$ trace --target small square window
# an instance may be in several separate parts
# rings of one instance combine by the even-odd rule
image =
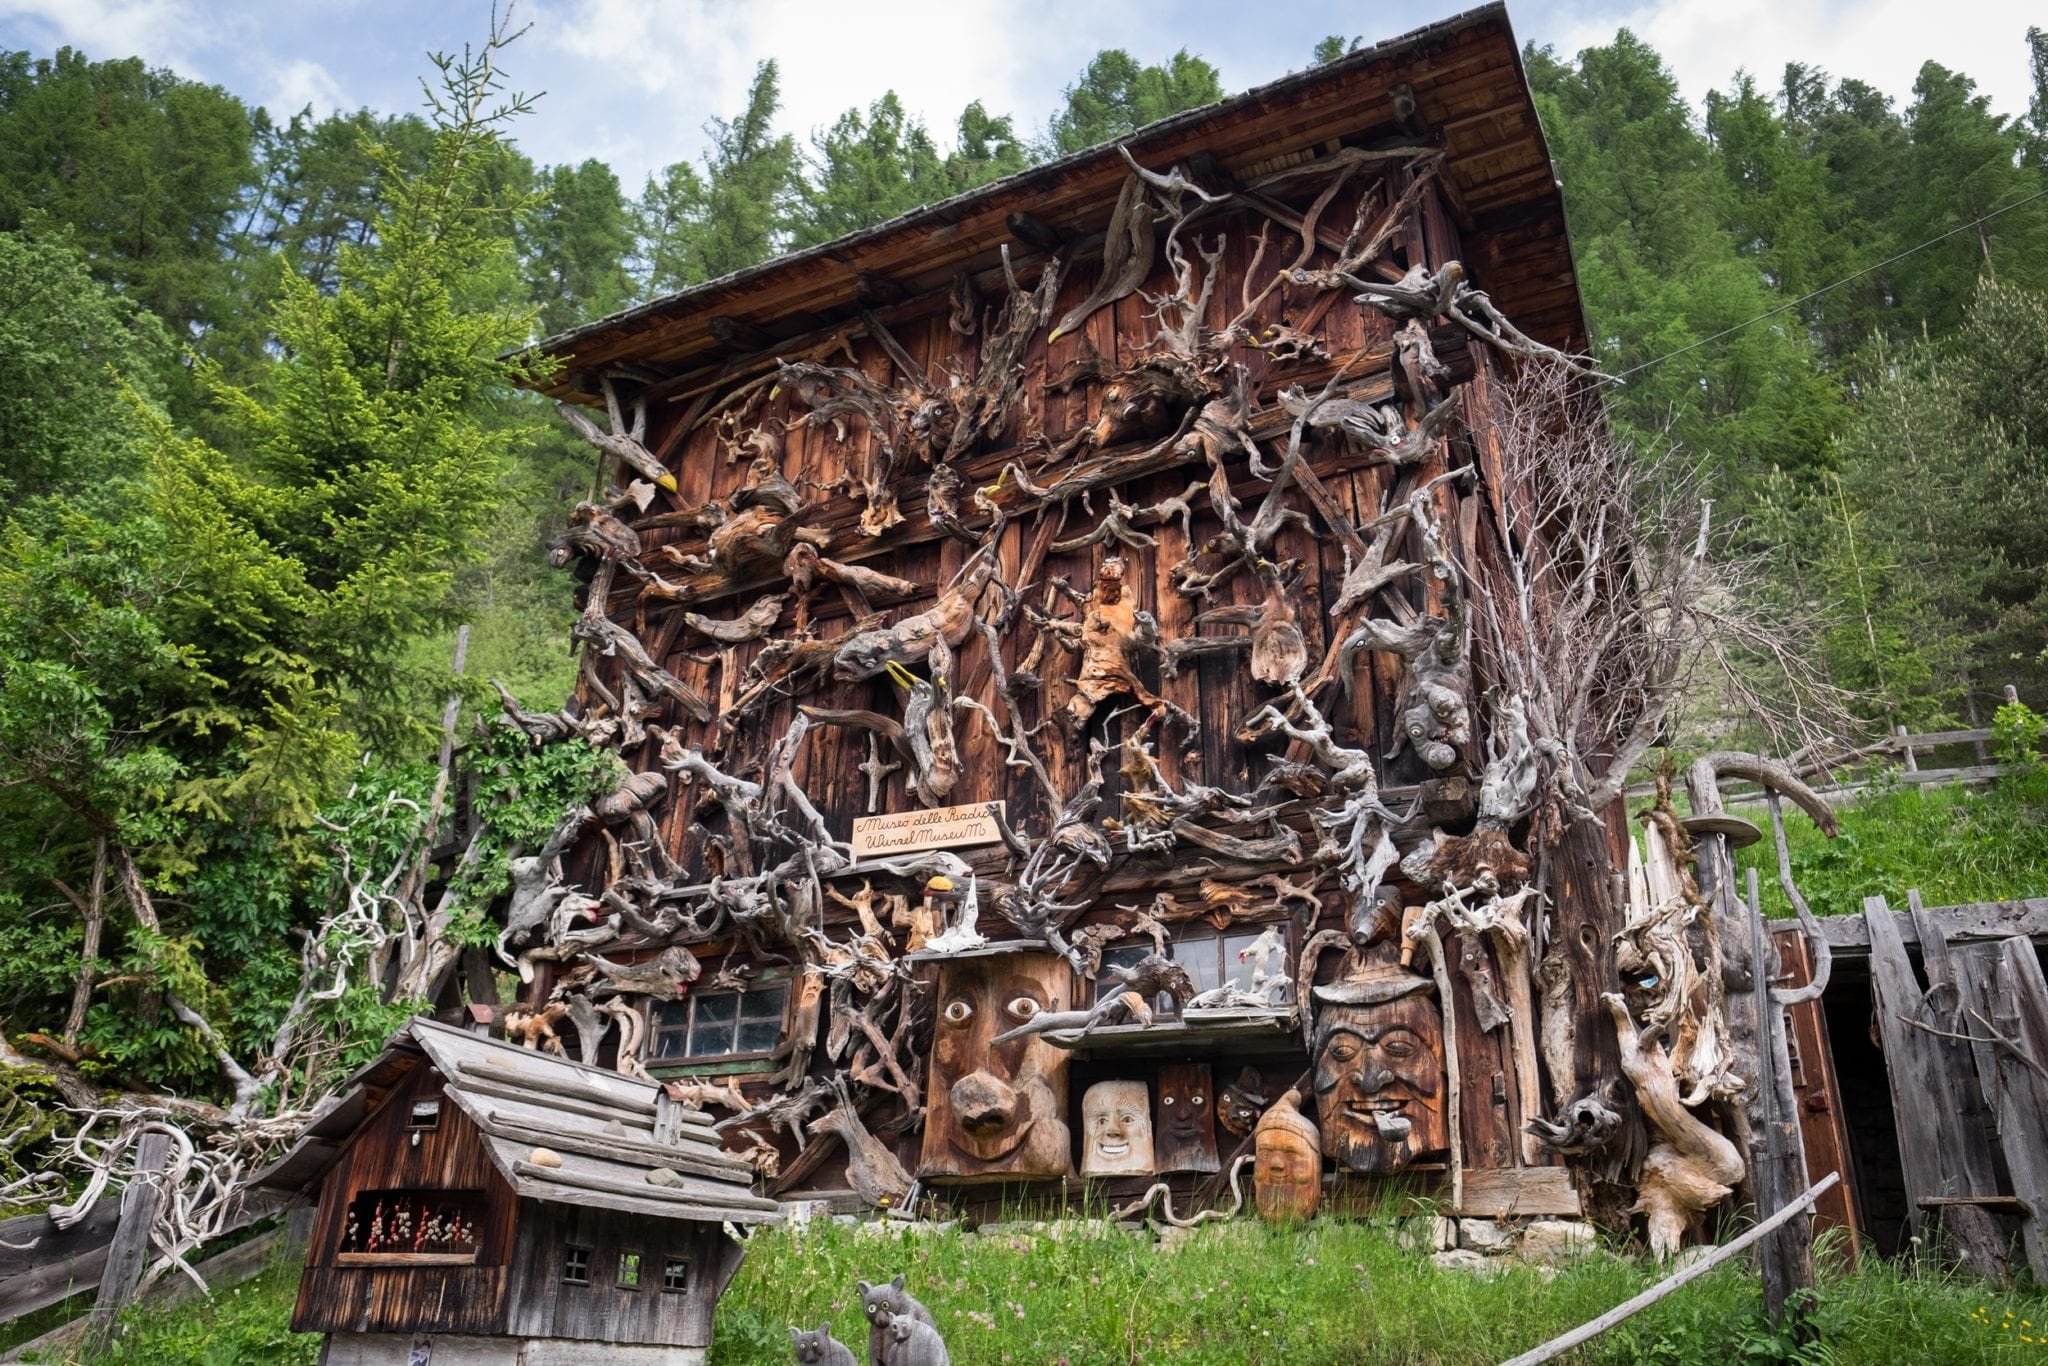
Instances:
[[[622,1253],[618,1265],[617,1284],[621,1289],[638,1290],[640,1282],[641,1256],[637,1253]]]
[[[680,1292],[688,1289],[688,1262],[684,1259],[671,1257],[664,1260],[662,1287],[664,1292]]]
[[[731,1057],[769,1057],[781,1036],[789,989],[784,982],[759,983],[747,991],[694,993],[675,1001],[656,1003],[652,1013],[653,1057],[664,1060],[692,1060]]]
[[[441,1109],[441,1102],[438,1098],[414,1102],[411,1108],[408,1128],[420,1130],[431,1130],[437,1128]]]
[[[565,1249],[563,1279],[564,1283],[576,1285],[588,1285],[590,1252],[588,1248],[570,1247]]]

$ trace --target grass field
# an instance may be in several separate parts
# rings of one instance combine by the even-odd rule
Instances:
[[[1369,1362],[1432,1364],[1497,1362],[1603,1312],[1656,1279],[1650,1268],[1605,1252],[1552,1275],[1519,1266],[1489,1280],[1443,1269],[1396,1245],[1386,1222],[1320,1223],[1285,1232],[1246,1222],[1209,1227],[1175,1251],[1157,1251],[1148,1237],[1117,1232],[1083,1237],[880,1233],[831,1225],[760,1235],[719,1309],[713,1366],[764,1366],[791,1360],[787,1327],[825,1321],[863,1357],[865,1338],[855,1281],[906,1274],[910,1288],[935,1311],[956,1363],[1286,1363],[1290,1366]],[[1737,1263],[1697,1281],[1596,1342],[1575,1360],[1606,1363],[1712,1363],[1798,1359],[1845,1363],[2048,1362],[2048,1296],[2032,1290],[1997,1293],[1942,1275],[1909,1275],[1882,1263],[1845,1276],[1824,1244],[1818,1344],[1796,1359],[1765,1329],[1755,1282]],[[288,1333],[296,1268],[277,1265],[243,1287],[171,1312],[132,1312],[111,1360],[177,1366],[315,1362],[319,1339]]]

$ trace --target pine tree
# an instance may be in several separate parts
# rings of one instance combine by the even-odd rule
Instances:
[[[226,91],[147,67],[138,59],[96,62],[66,47],[49,59],[32,59],[24,52],[0,52],[0,231],[18,230],[35,215],[69,228],[96,276],[162,319],[175,337],[190,338],[238,303],[227,285],[224,250],[244,193],[254,180],[252,114]]]
[[[713,118],[706,130],[712,140],[701,173],[687,162],[673,163],[648,181],[635,211],[641,245],[643,290],[650,295],[671,292],[765,261],[785,246],[799,180],[799,158],[793,137],[773,133],[773,119],[780,106],[778,66],[771,58],[758,66],[745,109],[734,119]]]
[[[1920,70],[1907,120],[1911,150],[1896,187],[1892,215],[1896,235],[1907,245],[1916,245],[1999,210],[2011,210],[1919,252],[1898,276],[1899,302],[1907,317],[1942,335],[1959,324],[1980,274],[2037,289],[2048,285],[2048,201],[2023,202],[2048,185],[2040,170],[2019,163],[2026,132],[2019,124],[1990,112],[1989,103],[1969,78],[1928,61]]]
[[[617,177],[602,161],[590,158],[575,166],[551,166],[540,178],[536,205],[521,225],[521,243],[532,302],[538,307],[540,331],[550,335],[615,311],[631,298],[635,287],[626,264],[635,246],[631,217]]]
[[[910,209],[946,197],[950,188],[940,151],[922,124],[907,116],[895,92],[888,91],[865,110],[847,109],[830,128],[815,135],[810,177],[802,192],[802,210],[791,244],[799,248],[826,241],[894,217]]]
[[[1560,173],[1582,290],[1601,368],[1628,381],[1609,395],[1609,414],[1632,437],[1677,442],[1716,464],[1728,493],[1778,467],[1807,471],[1820,463],[1841,411],[1840,391],[1822,372],[1805,328],[1796,312],[1754,322],[1785,300],[1761,266],[1766,224],[1753,203],[1743,205],[1757,220],[1745,235],[1748,253],[1723,221],[1734,198],[1714,154],[1657,54],[1624,28],[1610,46],[1582,51],[1570,66],[1546,50],[1531,49],[1525,56],[1545,130]]]
[[[1224,91],[1216,68],[1182,48],[1164,65],[1143,65],[1120,48],[1100,51],[1075,83],[1064,91],[1064,107],[1050,127],[1050,150],[1059,155],[1093,146],[1174,114],[1223,99]]]
[[[143,428],[135,404],[123,400],[117,387],[125,382],[143,403],[162,403],[166,376],[175,364],[175,349],[157,319],[91,278],[79,253],[62,237],[45,239],[0,232],[0,453],[0,508],[46,493],[82,494],[124,483],[136,465],[135,446]]]

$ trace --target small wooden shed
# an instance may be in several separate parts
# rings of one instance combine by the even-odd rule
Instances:
[[[745,1253],[724,1227],[778,1222],[778,1205],[750,1192],[751,1169],[722,1152],[706,1115],[674,1103],[654,1084],[484,1038],[422,1018],[406,1024],[260,1184],[317,1196],[318,1210],[291,1327],[326,1334],[325,1366],[459,1361],[465,1366],[525,1366],[589,1359],[589,1342],[602,1341],[607,1362],[675,1366],[702,1361],[711,1338],[714,1306]]]

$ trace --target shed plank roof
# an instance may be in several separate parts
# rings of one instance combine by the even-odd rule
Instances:
[[[658,1141],[653,1130],[661,1093],[659,1085],[480,1036],[418,1017],[395,1034],[378,1060],[362,1071],[338,1103],[312,1123],[287,1155],[257,1179],[260,1186],[301,1190],[323,1175],[352,1135],[373,1113],[408,1057],[431,1064],[444,1080],[448,1097],[481,1129],[492,1164],[521,1197],[671,1217],[753,1223],[779,1222],[779,1204],[753,1193],[744,1166],[723,1150],[704,1117],[685,1111],[675,1143]],[[557,1169],[532,1165],[535,1131],[559,1133],[579,1140]],[[665,1165],[679,1175],[674,1185],[649,1184],[648,1173]]]

